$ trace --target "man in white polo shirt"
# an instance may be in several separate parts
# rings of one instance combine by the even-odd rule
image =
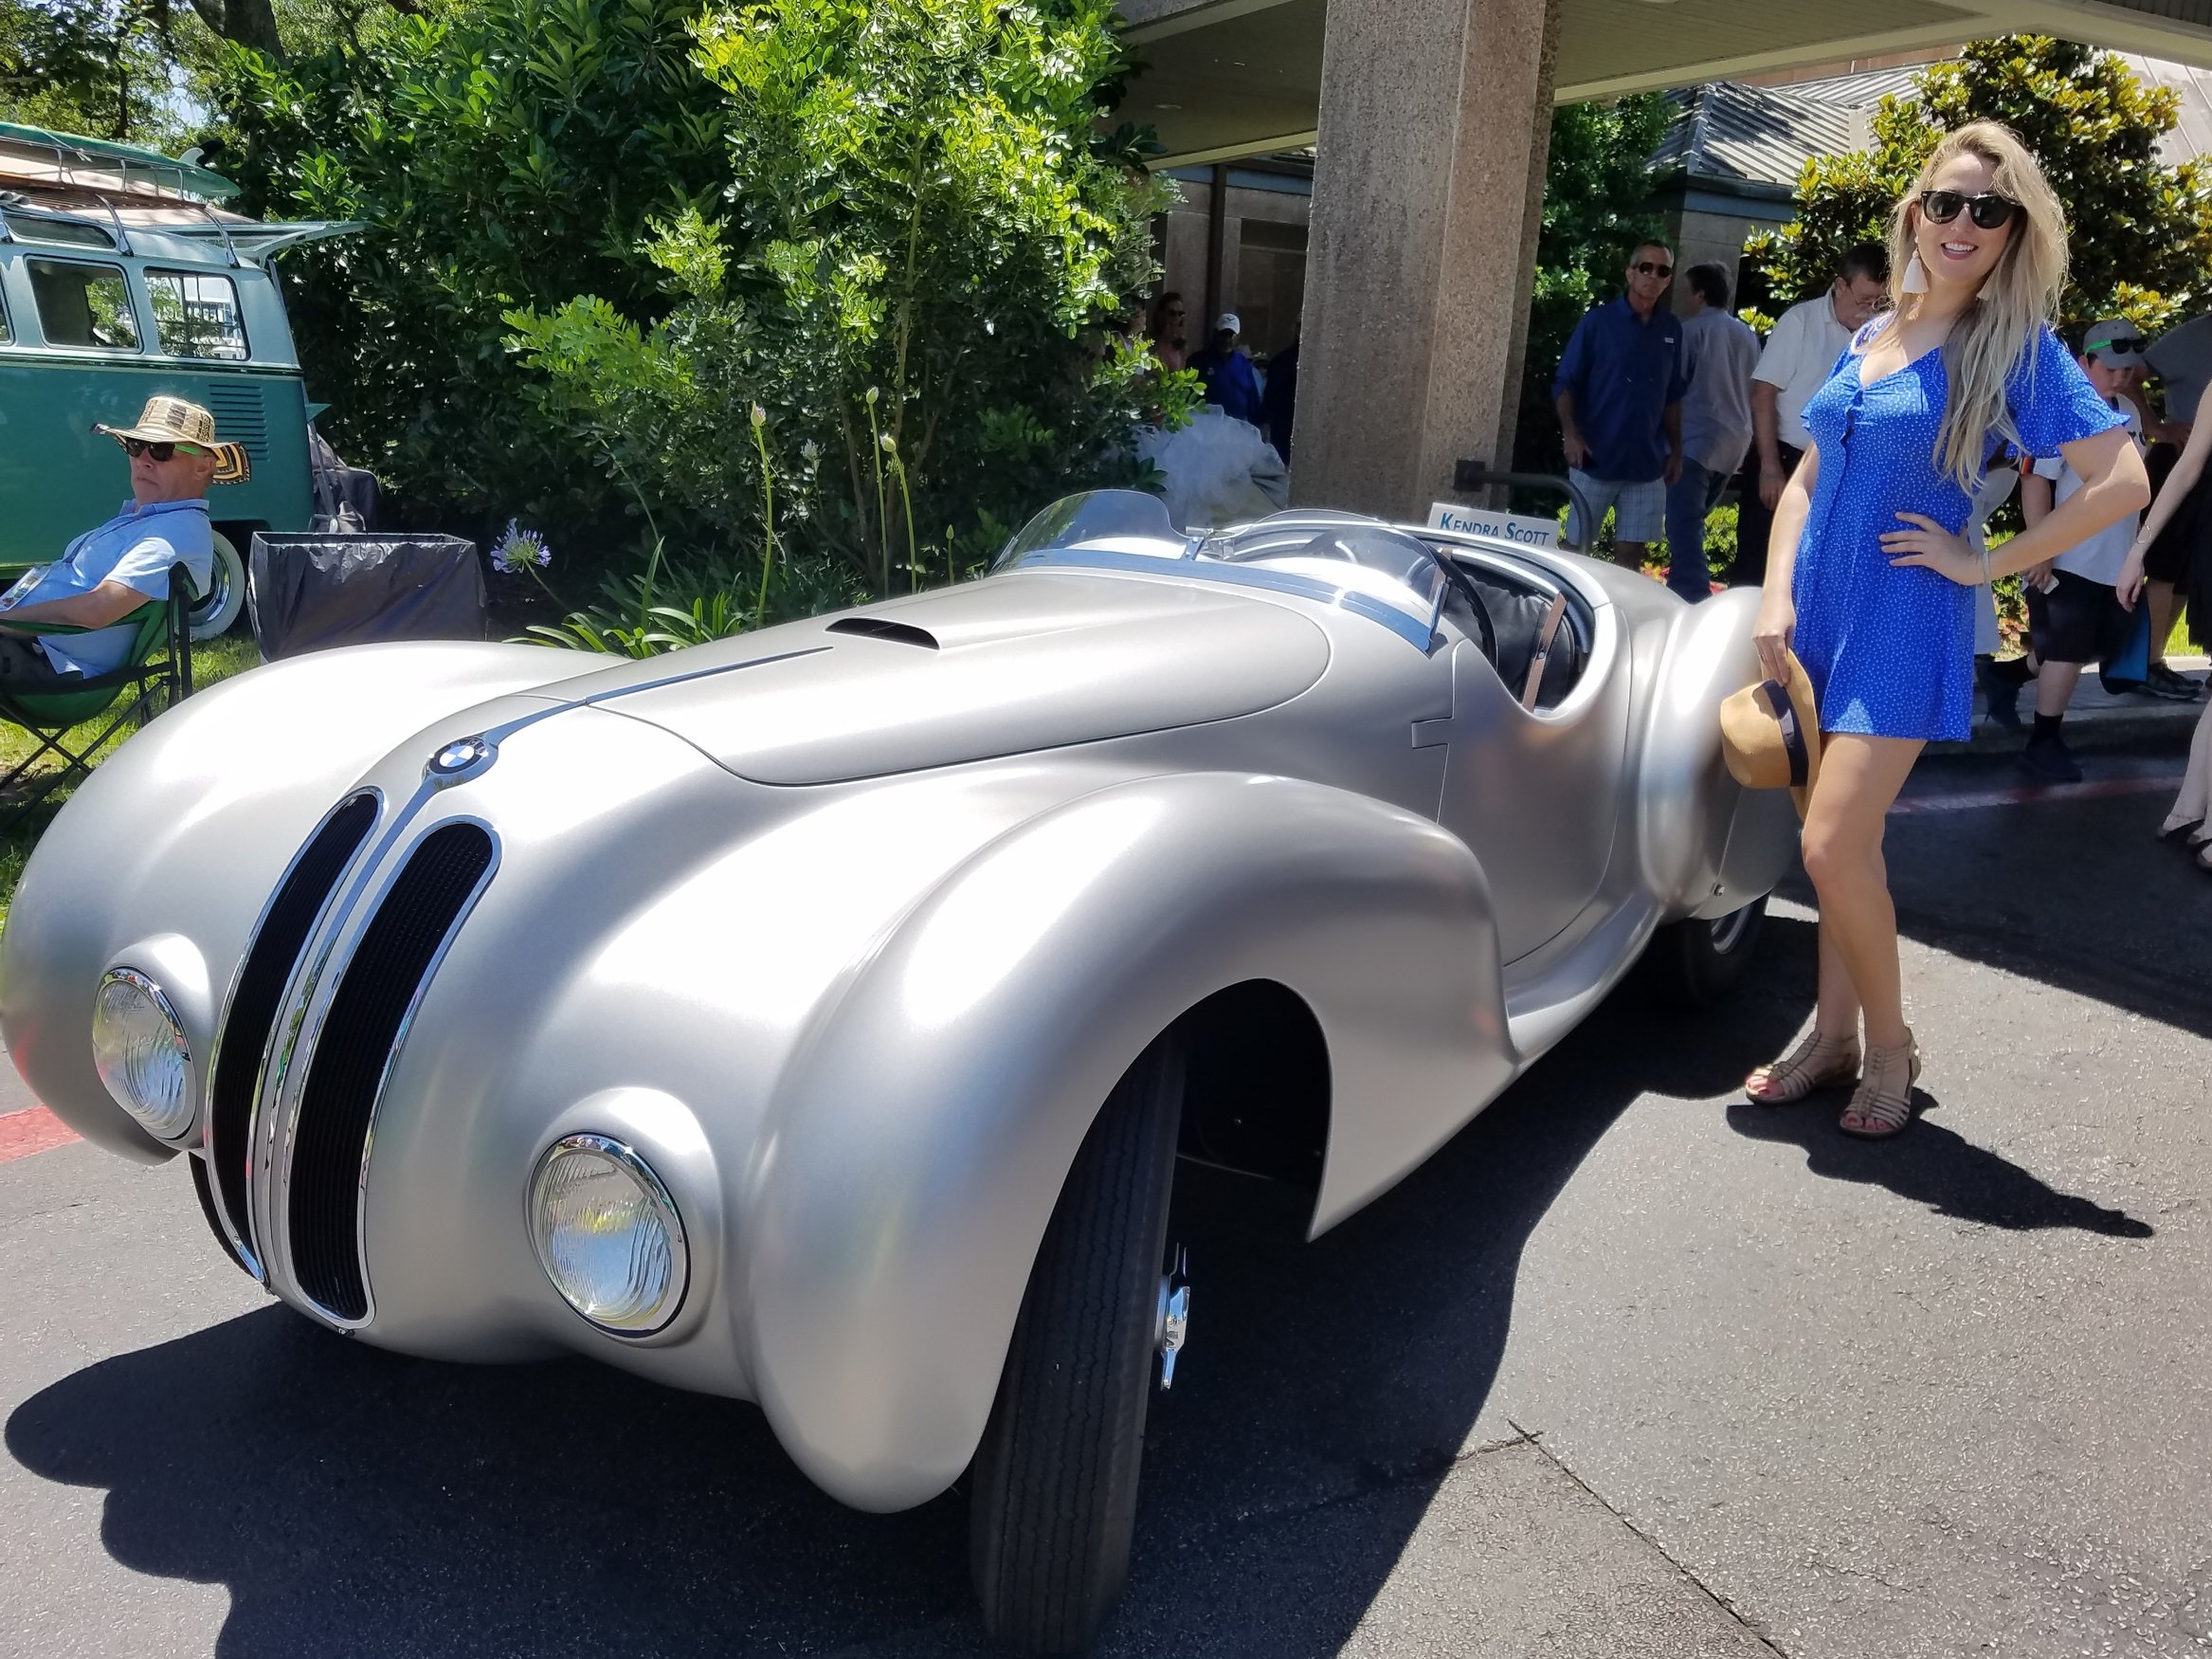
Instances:
[[[1801,418],[1804,406],[1826,380],[1854,336],[1886,301],[1889,271],[1887,250],[1878,243],[1863,242],[1848,249],[1840,271],[1826,293],[1791,308],[1774,324],[1751,380],[1751,408],[1754,440],[1740,491],[1737,556],[1729,578],[1731,586],[1758,586],[1764,583],[1773,507],[1812,440]]]

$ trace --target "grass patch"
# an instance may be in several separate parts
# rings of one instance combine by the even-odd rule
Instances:
[[[0,924],[4,922],[14,890],[32,848],[75,786],[56,787],[30,813],[0,833]],[[192,647],[194,687],[202,688],[260,665],[261,657],[250,634],[239,631]],[[41,738],[20,727],[0,721],[0,774],[6,773],[37,749]],[[74,749],[97,736],[108,716],[72,729],[64,738]],[[136,731],[136,722],[130,722],[98,752],[96,758],[103,758]],[[59,757],[49,756],[18,788],[62,767]]]

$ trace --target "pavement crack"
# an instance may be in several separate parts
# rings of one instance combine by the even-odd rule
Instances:
[[[1731,1601],[1713,1588],[1697,1573],[1669,1551],[1652,1535],[1597,1491],[1541,1439],[1540,1434],[1529,1431],[1509,1416],[1505,1419],[1520,1437],[1520,1442],[1535,1450],[1630,1532],[1656,1552],[1703,1595],[1762,1647],[1782,1659],[1788,1659],[1787,1651],[1745,1616]]]

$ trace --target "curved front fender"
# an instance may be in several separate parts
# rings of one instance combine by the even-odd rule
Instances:
[[[100,764],[62,809],[27,865],[0,940],[0,1028],[10,1057],[36,1096],[87,1139],[128,1158],[157,1163],[174,1153],[146,1135],[107,1095],[94,1069],[89,1041],[91,1004],[100,975],[114,953],[174,939],[165,962],[196,1063],[204,1066],[222,1002],[263,905],[313,828],[381,756],[438,718],[589,669],[591,656],[530,647],[438,642],[369,646],[310,653],[220,683],[163,715]]]
[[[1470,851],[1432,823],[1362,796],[1284,778],[1206,774],[1147,778],[1099,790],[1031,819],[981,849],[933,889],[813,1025],[783,1077],[747,1172],[739,1240],[758,1395],[785,1446],[816,1482],[857,1507],[890,1510],[928,1500],[956,1479],[980,1440],[1036,1249],[1083,1135],[1120,1073],[1158,1032],[1212,992],[1249,979],[1275,979],[1305,998],[1328,1041],[1334,1104],[1318,1228],[1396,1180],[1512,1076],[1487,884]]]

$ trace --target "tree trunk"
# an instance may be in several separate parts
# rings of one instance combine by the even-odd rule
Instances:
[[[282,54],[272,0],[225,0],[225,20],[222,31],[227,38],[274,58]]]

